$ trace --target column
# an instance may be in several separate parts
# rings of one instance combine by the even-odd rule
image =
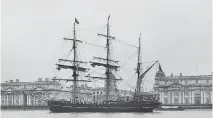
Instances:
[[[160,98],[160,102],[161,102],[161,92],[159,91],[159,98]],[[94,97],[93,97],[93,101],[94,101]],[[94,95],[93,95],[94,96]]]
[[[168,96],[167,94],[168,102],[166,103],[170,104],[170,91],[168,91]]]
[[[34,96],[34,106],[36,106],[36,98]]]
[[[28,93],[28,106],[30,106],[30,95]]]
[[[17,98],[17,94],[18,93],[14,94],[14,106],[17,106],[17,101],[16,103]]]
[[[195,104],[194,99],[194,97],[195,91],[192,91],[192,104]]]
[[[162,92],[162,102],[164,105],[164,94],[162,90],[161,94]]]
[[[28,106],[30,106],[30,95],[28,93]]]
[[[28,94],[26,95],[27,97],[26,96],[27,100],[25,101],[27,101],[27,105],[28,107]]]
[[[202,104],[202,98],[203,100],[202,95],[202,91],[200,87],[200,104]]]
[[[25,106],[25,97],[24,99],[25,95],[24,94],[20,95],[22,96],[21,99],[22,105]]]
[[[203,104],[203,90],[200,90],[201,100],[201,104]]]
[[[204,96],[205,90],[203,88],[202,94],[203,100],[203,104],[205,104],[204,99],[205,99]]]
[[[162,102],[162,98],[161,91],[159,91],[160,97],[159,95],[160,99],[160,102]],[[94,97],[93,100],[94,102]]]
[[[29,100],[31,100],[31,96],[29,95],[28,94],[29,103],[29,107],[31,105],[31,101]]]
[[[4,105],[5,102],[4,95],[5,94],[1,94],[1,100],[3,100],[4,102],[3,104],[3,102],[1,102],[1,106],[5,106]]]
[[[184,97],[185,99],[184,93],[184,89],[182,92],[182,104],[184,104]]]
[[[185,104],[185,90],[183,90],[183,104]]]
[[[178,91],[179,95],[178,98],[179,96],[178,100],[179,98],[179,103],[177,104],[181,104],[182,96],[182,95],[181,91]]]
[[[30,106],[33,106],[33,97],[34,96],[30,95]]]
[[[21,99],[20,103],[22,107],[24,105],[23,102],[23,94],[21,94],[21,95],[20,101]]]
[[[16,101],[17,97],[16,93],[14,94],[13,105],[16,106]]]
[[[12,94],[12,106],[14,106],[14,94],[12,92],[11,96]]]
[[[8,106],[8,94],[6,94],[6,98],[7,102],[6,101],[6,106]]]
[[[6,95],[4,93],[4,106],[6,106]]]
[[[21,102],[21,98],[20,100],[21,96],[22,95],[18,94],[19,98],[18,96],[19,100],[18,98],[19,101],[18,106],[22,105],[20,104]]]
[[[175,98],[174,93],[174,91],[172,91],[172,104],[176,103],[174,101],[174,96]]]
[[[6,96],[7,95],[3,94],[4,98],[4,106],[6,106]]]
[[[204,95],[204,104],[206,104],[206,92],[207,92],[205,88]]]
[[[211,102],[210,102],[212,105],[212,90],[210,90],[210,98]]]
[[[20,94],[20,97],[19,100],[20,98],[19,105],[22,106],[22,94]]]
[[[30,106],[30,95],[28,93],[28,106]]]

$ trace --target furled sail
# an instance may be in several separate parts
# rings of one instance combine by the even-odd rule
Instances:
[[[107,64],[102,63],[98,62],[94,62],[90,61],[90,62],[93,67],[96,66],[100,66],[109,67],[111,69],[118,70],[119,66]]]
[[[66,65],[60,64],[55,64],[58,65],[58,68],[56,69],[60,70],[61,68],[66,69],[75,69],[79,71],[80,71],[84,72],[88,69],[86,68],[75,66]]]

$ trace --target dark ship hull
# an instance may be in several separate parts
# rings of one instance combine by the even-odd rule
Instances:
[[[114,104],[77,104],[79,103],[75,104],[71,103],[68,101],[55,101],[51,100],[53,101],[48,101],[49,110],[54,113],[58,113],[73,112],[153,112],[154,109],[158,107],[161,103],[156,101],[154,103],[153,101],[149,102],[146,101],[142,102],[122,102]]]

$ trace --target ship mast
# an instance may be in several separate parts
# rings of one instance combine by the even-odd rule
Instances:
[[[136,98],[141,91],[141,88],[142,80],[146,74],[147,73],[148,73],[153,66],[158,62],[158,60],[156,61],[147,69],[141,74],[141,66],[142,62],[141,57],[141,32],[139,38],[138,54],[138,59],[136,72],[137,74],[137,80],[135,94],[135,96]]]
[[[113,70],[117,71],[119,67],[120,66],[118,66],[112,63],[118,63],[118,61],[115,61],[111,59],[111,52],[110,50],[111,40],[113,40],[116,38],[112,36],[110,36],[110,27],[109,23],[110,15],[108,16],[107,25],[107,32],[106,36],[105,34],[98,34],[98,36],[102,36],[106,38],[107,42],[106,43],[106,47],[107,51],[106,58],[96,57],[92,57],[95,59],[101,60],[106,62],[107,63],[103,63],[91,61],[91,65],[94,66],[102,66],[106,68],[106,72],[105,73],[106,77],[99,77],[85,76],[88,77],[95,79],[104,79],[105,81],[105,100],[107,104],[110,99],[110,94],[112,90],[113,83],[111,83],[117,80],[123,80],[121,79],[117,79],[112,77],[113,75],[112,70]]]
[[[110,30],[109,27],[109,23],[110,15],[108,16],[107,25],[107,34],[106,35],[100,34],[97,35],[100,36],[104,36],[105,37],[107,41],[106,46],[107,50],[106,63],[106,74],[105,72],[106,76],[106,81],[105,79],[106,83],[105,81],[106,96],[106,100],[108,103],[109,99],[110,87],[110,71],[109,62],[110,48],[110,41],[109,43],[110,38],[109,37],[111,37],[113,39],[115,38],[111,36],[110,36],[109,31]]]
[[[106,43],[107,51],[107,64],[106,77],[107,77],[106,82],[106,99],[108,102],[109,96],[109,85],[110,87],[109,78],[110,80],[109,76],[110,72],[109,74],[109,52],[110,54],[109,45],[109,20],[110,16],[108,17],[107,26],[107,34],[106,39],[107,37],[107,45]]]
[[[75,101],[76,95],[77,81],[76,81],[78,77],[77,72],[76,74],[77,68],[75,68],[73,70],[73,75],[72,75],[74,80],[73,83],[73,88],[74,86],[73,91],[73,97]],[[75,23],[74,21],[74,26],[73,31],[74,35],[73,36],[73,43],[74,57],[74,62],[73,63],[74,67],[76,67],[76,34],[75,27]]]
[[[141,86],[138,84],[140,84],[139,80],[141,67],[140,69],[141,65],[141,62],[140,64],[141,60],[141,32],[140,34],[139,40],[138,53],[138,59],[136,72],[137,74],[137,80],[136,93],[140,92]]]
[[[73,64],[72,65],[56,64],[58,66],[57,69],[60,70],[61,68],[65,69],[69,69],[73,70],[73,76],[72,74],[73,79],[66,79],[56,78],[56,77],[52,80],[63,80],[69,82],[67,81],[72,81],[73,83],[72,95],[72,99],[73,99],[75,103],[76,101],[77,96],[76,96],[78,91],[77,90],[77,82],[92,82],[88,80],[78,80],[79,72],[84,72],[88,69],[87,68],[81,67],[80,68],[79,63],[86,63],[88,62],[79,61],[77,58],[77,43],[82,43],[82,41],[81,40],[77,40],[76,37],[76,30],[75,28],[76,24],[79,24],[78,20],[75,18],[74,26],[73,31],[73,39],[67,38],[63,38],[64,40],[68,40],[73,41],[73,47],[72,45],[73,55],[73,60],[61,59],[59,59],[59,63],[61,61],[65,62],[69,62]]]

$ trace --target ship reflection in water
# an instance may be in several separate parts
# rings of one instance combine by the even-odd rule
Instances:
[[[33,111],[28,110],[24,111],[25,110],[4,110],[2,111],[1,112],[1,118],[74,118],[72,117],[77,118],[132,118],[130,117],[137,118],[142,118],[140,117],[147,118],[188,118],[202,118],[200,117],[207,118],[211,118],[212,116],[212,111],[210,110],[193,110],[175,111],[156,111],[149,113],[51,113],[47,110],[31,110]]]

